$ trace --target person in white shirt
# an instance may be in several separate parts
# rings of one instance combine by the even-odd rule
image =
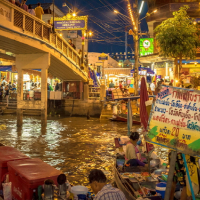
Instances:
[[[4,77],[2,83],[3,85],[7,83],[7,82]]]
[[[155,93],[155,81],[153,81],[150,85],[151,90],[153,93],[154,95]]]
[[[32,9],[32,5],[29,4],[28,7],[28,12],[34,16],[36,16],[35,11],[36,10]]]

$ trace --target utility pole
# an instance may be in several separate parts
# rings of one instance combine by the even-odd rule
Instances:
[[[134,36],[133,34],[134,41],[135,51],[134,49],[135,53],[135,64],[134,77],[134,81],[135,95],[138,95],[138,85],[139,79],[138,81],[139,76],[138,78],[139,72],[139,39],[138,34],[139,34],[138,30],[139,26],[138,27],[139,23],[139,19],[138,4],[138,0],[135,0],[134,10],[135,18],[135,27],[133,27]]]
[[[81,69],[84,69],[84,60],[85,52],[84,54],[85,48],[85,38],[87,33],[87,29],[86,31],[82,31],[82,51],[81,64]],[[86,68],[87,68],[87,67],[86,66]]]
[[[138,4],[138,0],[135,0],[135,3],[133,5],[133,12],[132,9],[132,5],[130,4],[130,0],[126,0],[128,1],[128,7],[130,18],[132,22],[133,29],[129,30],[129,34],[133,36],[134,45],[135,57],[135,62],[134,79],[134,84],[135,96],[139,95],[138,94],[138,81],[139,63],[139,31],[138,32],[139,24],[139,19]]]
[[[128,37],[127,27],[125,27],[125,51],[127,57],[127,35]]]
[[[54,14],[55,10],[55,0],[53,0],[53,33],[55,33],[55,21],[54,23],[55,19],[55,12]]]

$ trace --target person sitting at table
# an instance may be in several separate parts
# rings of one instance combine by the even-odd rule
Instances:
[[[113,81],[112,79],[109,85],[109,88],[115,88],[115,86],[113,82]]]
[[[125,158],[125,162],[126,166],[144,166],[142,167],[146,166],[141,160],[141,155],[137,147],[137,142],[139,138],[139,133],[137,132],[132,132],[130,136],[130,140],[127,144],[126,147]]]
[[[124,81],[120,81],[119,85],[119,89],[123,92],[121,93],[124,93],[124,89],[122,84],[123,82]]]

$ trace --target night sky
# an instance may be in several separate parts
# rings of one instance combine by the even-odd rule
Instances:
[[[69,12],[67,7],[62,7],[62,4],[65,3],[73,10],[79,14],[77,15],[88,15],[89,19],[88,30],[91,30],[93,33],[93,35],[89,42],[89,52],[103,52],[108,53],[125,52],[125,26],[132,25],[129,19],[120,15],[115,14],[113,11],[115,9],[124,14],[128,16],[127,1],[125,0],[67,0],[69,1],[61,0],[55,0],[55,4],[65,13]],[[51,3],[53,0],[28,0],[26,4],[35,4],[39,2],[44,3]],[[128,36],[128,43],[131,47],[128,47],[128,52],[131,52],[133,48],[133,41],[132,36]],[[148,30],[147,27],[146,20],[142,20],[141,27],[142,32]],[[145,3],[140,18],[144,17],[147,11],[147,3]],[[135,0],[130,0],[131,4]],[[141,0],[139,0],[139,7],[141,3]]]

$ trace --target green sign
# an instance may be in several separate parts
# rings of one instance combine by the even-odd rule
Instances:
[[[153,54],[154,50],[154,39],[152,38],[141,38],[140,41],[140,56],[143,56]]]

